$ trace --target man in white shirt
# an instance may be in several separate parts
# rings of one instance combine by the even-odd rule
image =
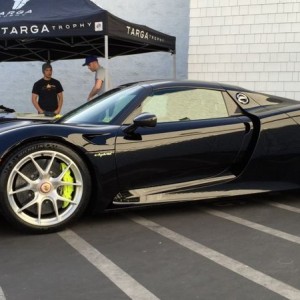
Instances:
[[[95,74],[95,83],[93,87],[88,96],[88,101],[92,99],[97,95],[102,95],[105,91],[105,83],[104,85],[105,79],[105,69],[100,65],[96,56],[90,56],[86,57],[85,62],[82,66],[88,66],[89,70],[96,73]]]

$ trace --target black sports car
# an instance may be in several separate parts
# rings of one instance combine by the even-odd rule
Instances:
[[[94,210],[102,210],[111,206],[136,205],[205,199],[217,197],[300,188],[300,102],[250,91],[242,88],[223,84],[191,81],[158,81],[138,83],[117,88],[78,108],[56,121],[44,121],[12,119],[2,119],[0,125],[0,209],[7,220],[20,229],[35,232],[47,232],[59,230],[82,215],[89,204]]]

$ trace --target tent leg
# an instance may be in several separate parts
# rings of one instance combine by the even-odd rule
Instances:
[[[47,58],[48,56],[47,63],[49,63],[50,65],[51,61],[51,57],[50,50],[48,50],[48,53]]]
[[[177,76],[176,61],[176,54],[173,54],[173,77],[175,80]]]
[[[109,85],[109,78],[108,73],[109,73],[108,71],[109,67],[108,50],[108,35],[105,35],[105,59],[106,63],[105,74],[105,91],[108,91]]]

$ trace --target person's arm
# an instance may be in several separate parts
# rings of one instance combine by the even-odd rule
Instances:
[[[39,105],[38,100],[38,96],[39,95],[32,93],[32,102],[34,106],[38,112],[39,113],[44,113],[44,112]]]
[[[57,108],[54,112],[55,114],[59,114],[61,111],[61,110],[63,103],[63,92],[61,92],[57,94],[58,107]]]
[[[89,92],[88,101],[92,99],[95,95],[97,95],[99,91],[100,91],[102,87],[103,81],[99,79],[98,78],[95,82],[95,84],[92,89],[90,93]]]

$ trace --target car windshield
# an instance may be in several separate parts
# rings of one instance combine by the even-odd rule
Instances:
[[[88,102],[67,114],[59,120],[60,123],[87,124],[111,124],[129,104],[132,101],[140,94],[141,88],[137,86],[133,87],[125,88],[123,89],[117,88],[104,94],[98,98],[94,100]]]

